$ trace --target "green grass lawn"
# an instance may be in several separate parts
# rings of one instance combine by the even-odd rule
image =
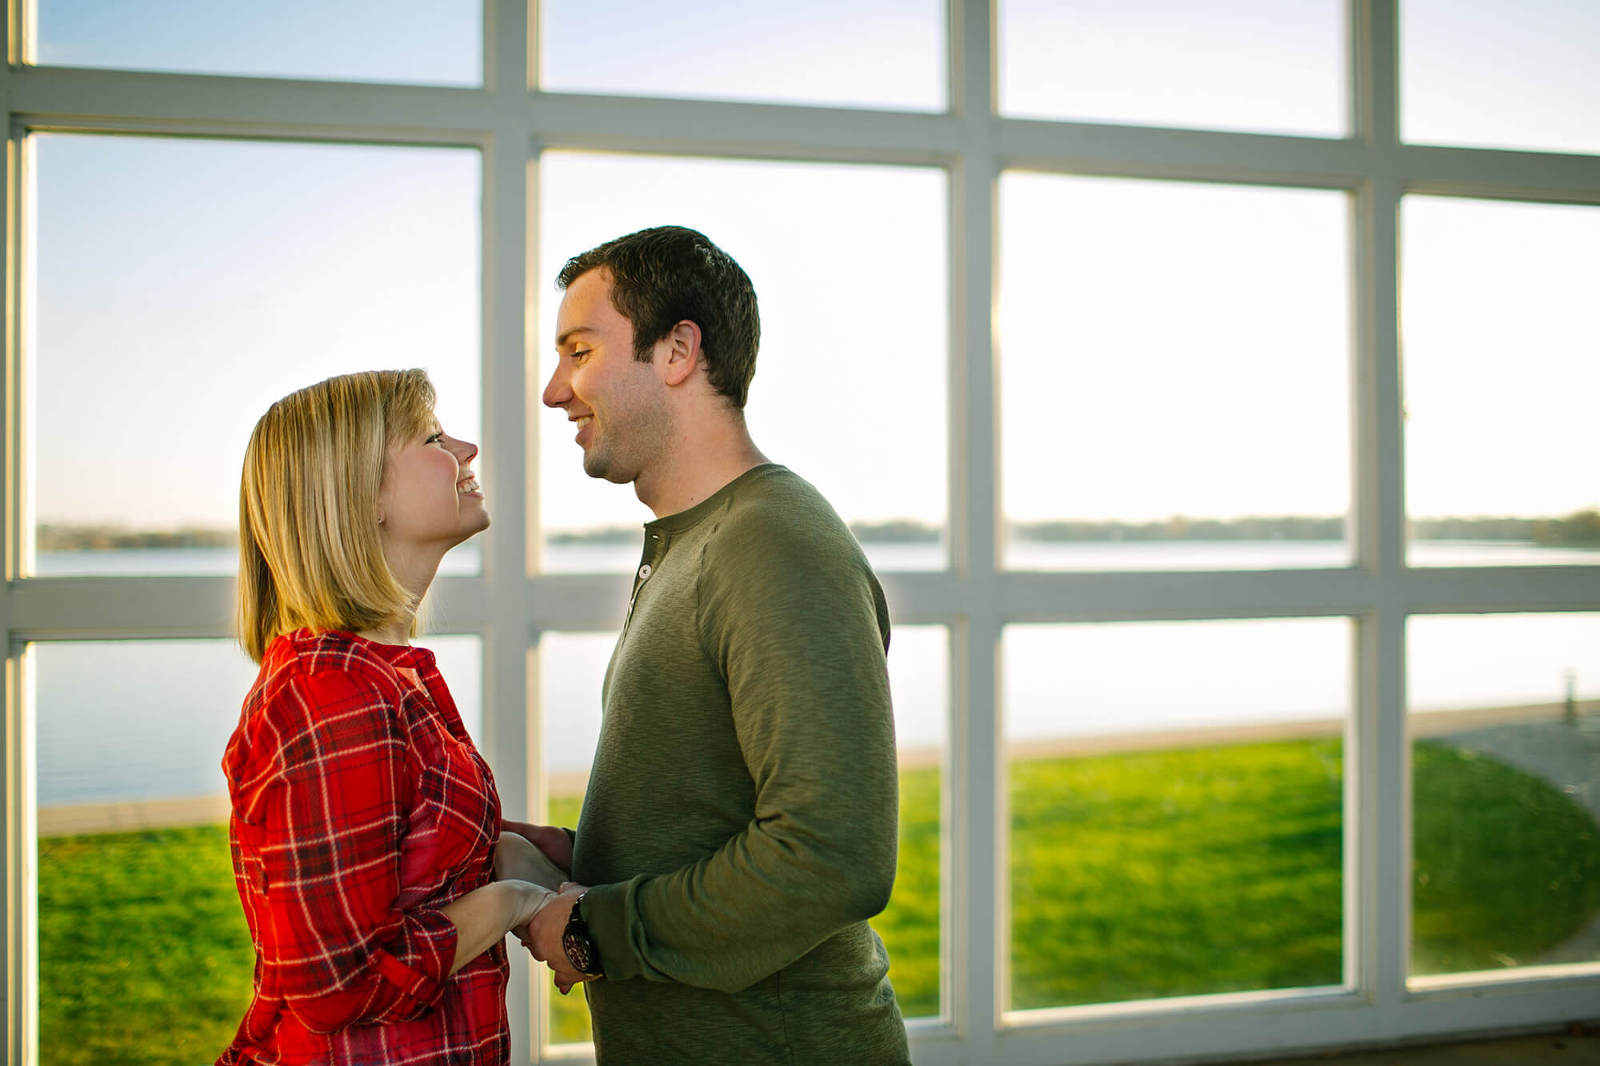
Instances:
[[[1341,970],[1341,758],[1335,742],[1294,742],[1018,762],[1010,773],[1013,1008],[1339,982]],[[252,955],[232,880],[224,829],[206,828],[41,840],[39,869],[40,1047],[44,1064],[208,1063],[230,1041],[249,995]],[[1421,742],[1415,747],[1415,971],[1421,973],[1491,968],[1533,961],[1600,910],[1600,838],[1593,820],[1558,790],[1492,760]],[[930,768],[903,774],[900,867],[893,902],[873,923],[892,954],[891,976],[907,1017],[937,1014],[939,1006],[939,774]],[[554,997],[553,1034],[558,1041],[587,1040],[588,1018],[580,996]],[[551,821],[575,823],[578,797],[552,802]]]

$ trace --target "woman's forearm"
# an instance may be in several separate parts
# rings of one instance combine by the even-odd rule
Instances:
[[[456,952],[450,970],[451,975],[504,938],[506,934],[526,924],[553,894],[539,885],[517,880],[504,880],[485,885],[444,906],[439,910],[455,925],[457,932]]]

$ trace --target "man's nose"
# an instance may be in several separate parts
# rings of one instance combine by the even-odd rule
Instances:
[[[571,392],[565,381],[562,364],[558,361],[542,393],[542,402],[546,407],[557,408],[571,399]]]

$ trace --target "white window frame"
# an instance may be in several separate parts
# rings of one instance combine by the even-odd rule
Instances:
[[[949,112],[938,114],[546,93],[529,88],[538,54],[536,12],[527,0],[484,0],[484,87],[467,89],[29,67],[21,53],[28,0],[9,0],[0,106],[7,113],[4,374],[0,379],[0,467],[5,474],[0,624],[6,639],[3,819],[6,919],[0,926],[7,1061],[37,1062],[33,954],[33,851],[25,651],[28,641],[228,637],[232,580],[224,577],[22,578],[32,519],[25,511],[26,378],[27,134],[45,131],[474,147],[483,154],[482,460],[500,501],[478,576],[443,576],[436,583],[438,630],[479,635],[483,650],[484,743],[510,813],[543,806],[536,650],[541,632],[615,630],[627,592],[626,577],[531,573],[539,535],[536,351],[546,348],[549,323],[537,322],[534,294],[539,152],[578,149],[828,162],[936,165],[948,171],[950,350],[948,373],[950,569],[883,575],[895,622],[949,627],[951,708],[943,890],[944,1018],[910,1025],[917,1063],[1079,1064],[1265,1054],[1550,1026],[1592,1016],[1600,991],[1600,964],[1409,984],[1409,755],[1404,696],[1406,618],[1417,613],[1600,611],[1600,567],[1406,567],[1397,299],[1398,203],[1410,192],[1600,205],[1600,156],[1412,146],[1397,139],[1397,0],[1348,0],[1351,135],[1342,140],[999,118],[995,111],[995,2],[948,0]],[[1011,170],[1339,189],[1352,201],[1352,568],[1335,570],[1186,574],[1014,573],[999,568],[1000,483],[992,319],[998,174]],[[1346,741],[1344,982],[1341,986],[1007,1014],[1001,1010],[1006,932],[1004,767],[999,743],[997,654],[1002,627],[1010,623],[1337,616],[1354,620],[1356,685]],[[583,1061],[586,1048],[541,1049],[545,983],[519,961],[512,972],[513,1062]]]

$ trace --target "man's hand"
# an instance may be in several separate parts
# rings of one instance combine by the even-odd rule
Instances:
[[[575,970],[566,956],[562,941],[562,935],[575,902],[587,887],[569,882],[563,885],[560,893],[551,899],[518,934],[524,944],[536,960],[546,963],[551,969],[558,990],[564,995],[577,984],[594,979]]]
[[[560,827],[539,825],[502,819],[502,831],[521,836],[534,845],[570,878],[572,865],[572,838]]]

